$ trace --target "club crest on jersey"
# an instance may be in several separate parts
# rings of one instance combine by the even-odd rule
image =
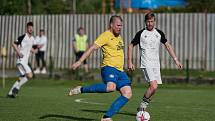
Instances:
[[[120,50],[124,48],[122,47],[124,47],[122,42],[119,42],[117,46],[117,50]]]
[[[114,78],[114,75],[112,74],[109,75],[110,78]]]
[[[156,38],[160,37],[157,35],[156,35],[155,34]]]
[[[146,38],[147,38],[147,35],[143,36]]]

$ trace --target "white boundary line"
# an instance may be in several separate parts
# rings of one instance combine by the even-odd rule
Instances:
[[[104,103],[93,102],[85,101],[86,99],[81,98],[79,99],[75,99],[74,101],[78,103],[92,104],[95,105],[104,105]]]

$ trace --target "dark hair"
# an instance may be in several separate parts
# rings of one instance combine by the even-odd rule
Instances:
[[[150,20],[148,19],[154,18],[155,20],[155,16],[154,13],[150,12],[146,14],[145,17],[145,21]]]
[[[84,30],[84,28],[83,27],[79,27],[77,30],[79,33],[80,30]]]
[[[121,20],[122,21],[123,21],[121,17],[117,15],[112,15],[114,16],[111,16],[109,23],[109,24],[113,23],[116,19],[117,18]]]
[[[29,26],[33,26],[33,22],[28,22],[27,24],[27,28]]]
[[[40,32],[45,32],[45,30],[44,29],[40,29]]]

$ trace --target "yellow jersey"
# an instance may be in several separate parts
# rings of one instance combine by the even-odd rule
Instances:
[[[123,53],[124,44],[122,39],[120,35],[117,37],[115,37],[113,33],[108,30],[104,32],[93,42],[100,47],[101,47],[102,51],[103,59],[102,63],[102,67],[107,66],[115,67],[117,69],[121,71],[123,71],[124,59],[124,51]]]

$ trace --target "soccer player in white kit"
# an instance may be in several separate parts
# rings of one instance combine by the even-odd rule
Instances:
[[[141,68],[144,74],[146,80],[149,84],[149,86],[144,95],[140,104],[138,108],[138,111],[144,111],[148,105],[151,99],[152,95],[156,92],[158,85],[158,84],[162,84],[162,82],[160,72],[159,52],[159,47],[161,42],[165,47],[168,52],[173,59],[178,68],[182,70],[183,66],[179,61],[171,45],[167,40],[163,32],[155,27],[155,15],[151,12],[145,15],[145,20],[146,28],[144,28],[138,32],[136,34],[134,38],[131,42],[128,47],[128,69],[130,70],[134,70],[135,68],[132,62],[132,54],[134,46],[138,45],[139,44],[141,56],[141,64],[140,68]]]
[[[32,22],[28,22],[27,25],[27,32],[21,36],[19,36],[17,40],[12,43],[12,45],[15,50],[17,54],[17,61],[16,65],[20,73],[19,79],[14,83],[8,94],[8,97],[13,98],[15,98],[17,95],[22,85],[26,83],[28,80],[29,79],[33,77],[32,71],[28,64],[28,60],[30,55],[30,52],[36,52],[37,50],[38,49],[34,46],[35,40],[33,36],[32,37],[33,28],[33,24]]]

